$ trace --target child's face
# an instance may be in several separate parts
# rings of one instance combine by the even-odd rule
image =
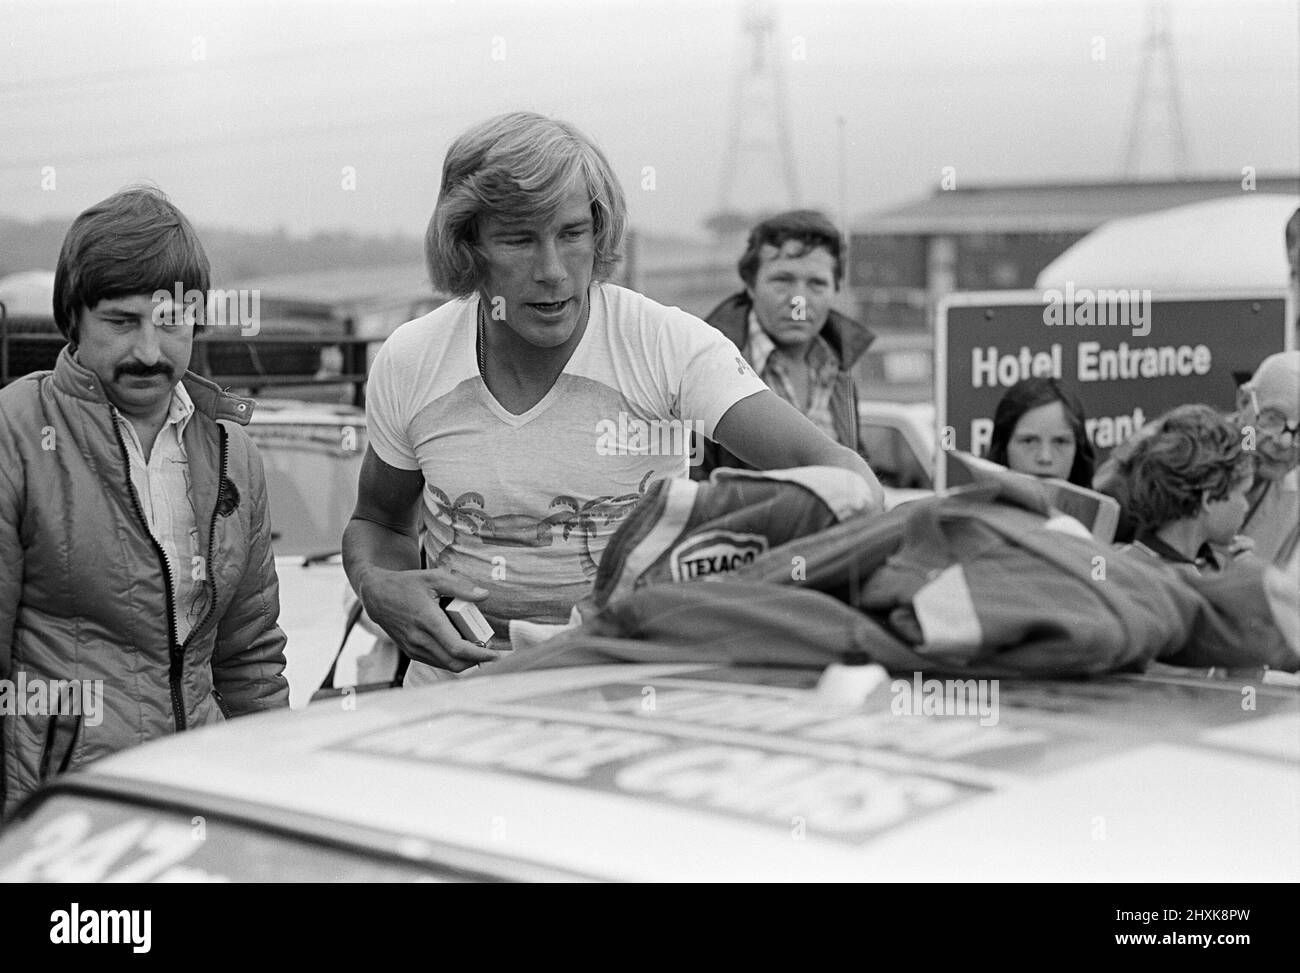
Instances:
[[[1015,426],[1007,446],[1007,465],[1010,470],[1040,477],[1054,477],[1068,480],[1074,461],[1077,446],[1072,428],[1063,404],[1059,400],[1031,409],[1022,415]]]
[[[1224,546],[1230,545],[1236,535],[1240,532],[1249,508],[1246,495],[1252,484],[1252,479],[1248,478],[1237,483],[1223,500],[1203,499],[1203,512],[1207,521],[1207,539],[1214,544]]]

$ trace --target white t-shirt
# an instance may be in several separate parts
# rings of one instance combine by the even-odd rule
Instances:
[[[654,479],[688,475],[691,430],[712,438],[717,423],[735,402],[766,389],[730,340],[700,319],[613,284],[592,284],[588,327],[553,388],[529,411],[513,416],[494,399],[479,374],[476,359],[477,296],[451,302],[397,329],[378,351],[367,385],[368,439],[379,458],[395,468],[423,471],[425,544],[429,564],[458,572],[492,593],[480,607],[499,636],[508,637],[509,619],[554,623],[567,622],[572,606],[589,592],[607,540]]]

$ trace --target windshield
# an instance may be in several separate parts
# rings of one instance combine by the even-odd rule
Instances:
[[[464,876],[435,864],[401,861],[391,852],[373,852],[328,844],[312,838],[199,812],[198,808],[181,810],[148,807],[105,798],[61,793],[48,797],[26,819],[13,822],[0,839],[0,882],[254,882],[258,881],[341,882],[420,882],[458,880]]]

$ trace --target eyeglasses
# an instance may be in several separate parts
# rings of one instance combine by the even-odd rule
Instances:
[[[1300,436],[1300,422],[1288,424],[1285,415],[1275,409],[1261,410],[1258,401],[1255,389],[1251,388],[1250,395],[1252,406],[1257,418],[1255,425],[1259,432],[1268,435],[1277,439],[1282,446],[1288,446]]]

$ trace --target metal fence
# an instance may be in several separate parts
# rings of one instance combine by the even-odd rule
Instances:
[[[364,393],[368,370],[368,346],[382,342],[384,337],[319,336],[306,334],[251,337],[206,330],[196,335],[191,370],[227,389],[237,389],[255,396],[269,389],[290,390],[294,387],[346,389],[351,404],[364,408]],[[0,303],[0,387],[30,372],[53,368],[65,339],[48,320],[32,318],[7,318]],[[325,365],[323,351],[336,348],[337,367]]]

